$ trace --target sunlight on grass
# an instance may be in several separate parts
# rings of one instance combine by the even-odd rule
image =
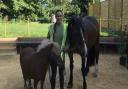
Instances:
[[[100,36],[109,36],[109,33],[105,32],[100,32]]]
[[[48,32],[48,28],[49,24],[42,24],[35,22],[31,22],[29,25],[29,32],[28,29],[28,24],[26,23],[20,23],[22,24],[18,23],[7,23],[7,25],[6,29],[7,27],[6,32],[6,37],[5,36],[5,24],[0,23],[0,29],[1,27],[0,32],[0,37],[2,38],[16,37],[29,37],[27,36],[36,37],[46,37],[46,36]]]
[[[20,23],[22,24],[18,23],[7,23],[6,29],[6,33],[5,30],[5,25],[4,23],[0,23],[0,38],[8,38],[23,37],[46,37],[48,32],[48,28],[50,24],[51,23],[47,24],[44,24],[46,23],[42,24],[37,22],[31,22],[29,25],[29,31],[28,28],[28,24],[24,22]],[[101,33],[100,31],[100,36],[106,36],[104,37],[111,36],[118,36],[117,32],[114,31],[109,29],[103,29]],[[64,24],[65,29],[67,25],[68,24]]]

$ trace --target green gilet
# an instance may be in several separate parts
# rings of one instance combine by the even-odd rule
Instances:
[[[51,24],[49,28],[49,33],[48,31],[49,38],[51,41],[55,41],[56,42],[55,40],[57,40],[59,45],[60,45],[61,48],[61,49],[64,48],[66,40],[67,35],[67,31],[68,30],[64,29],[64,24],[62,24],[62,28],[63,32],[62,30],[63,34],[63,37],[62,38],[60,37],[56,37],[56,39],[53,38],[55,38],[55,34],[56,34],[54,31],[54,25],[56,24]],[[60,40],[62,40],[61,43],[62,44],[60,44]]]

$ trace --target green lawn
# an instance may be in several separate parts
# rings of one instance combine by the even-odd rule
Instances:
[[[29,32],[27,28],[28,26],[28,24],[26,23],[20,23],[22,24],[16,23],[7,23],[7,28],[5,33],[5,25],[4,23],[0,23],[0,38],[8,38],[23,37],[46,37],[48,32],[48,26],[51,24],[41,24],[37,22],[31,22],[29,25]],[[101,33],[100,32],[100,36],[118,36],[118,33],[108,29],[103,29]],[[66,24],[65,25],[66,27]]]
[[[108,29],[106,28],[101,30],[100,36],[108,37],[112,37],[112,36],[116,37],[120,36],[120,33],[122,32],[111,29]]]
[[[29,30],[28,32],[28,27],[27,23],[20,23],[22,24],[16,23],[9,23],[7,24],[6,35],[5,34],[5,24],[0,23],[0,38],[6,38],[21,37],[46,37],[48,30],[48,26],[51,24],[42,24],[35,22],[31,22],[29,25]]]

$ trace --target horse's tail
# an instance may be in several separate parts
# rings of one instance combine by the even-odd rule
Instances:
[[[93,47],[88,49],[87,61],[87,65],[91,66],[95,64],[95,60],[96,50],[94,45]]]

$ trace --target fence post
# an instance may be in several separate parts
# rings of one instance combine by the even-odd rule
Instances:
[[[22,28],[22,27],[21,24],[22,26],[21,21],[21,16],[18,16],[18,20],[19,30],[23,29]]]
[[[29,26],[30,24],[30,20],[28,16],[27,17],[27,31],[29,38],[30,36],[30,30]]]
[[[123,0],[121,0],[121,7],[120,20],[120,28],[122,32],[123,28],[122,30],[123,26],[122,23],[123,25],[123,19],[122,21],[123,17]]]
[[[108,0],[108,29],[110,29],[110,4],[111,2],[110,1],[112,0]]]
[[[4,18],[4,35],[6,38],[7,32],[7,25],[8,17],[7,14]]]
[[[21,16],[19,16],[19,22],[21,25]]]
[[[99,23],[100,27],[100,32],[101,34],[102,24],[102,19],[100,15],[100,21],[99,19],[100,25]]]

